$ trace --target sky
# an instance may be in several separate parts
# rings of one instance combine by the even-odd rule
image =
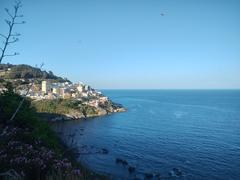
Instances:
[[[4,58],[3,63],[39,65],[44,62],[43,69],[52,71],[57,75],[65,77],[74,82],[80,81],[88,84],[97,89],[240,89],[240,0],[234,0],[50,0],[23,0],[23,5],[21,12],[24,16],[23,20],[28,23],[16,26],[15,31],[21,33],[20,41],[10,46],[7,52],[20,52],[19,56]],[[0,33],[6,34],[7,27],[3,20],[8,17],[3,8],[12,8],[14,0],[0,0]]]

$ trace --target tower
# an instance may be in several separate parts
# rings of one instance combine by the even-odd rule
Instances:
[[[47,93],[49,90],[49,85],[47,81],[42,81],[42,92]]]

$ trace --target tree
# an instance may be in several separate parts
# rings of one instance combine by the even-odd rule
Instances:
[[[1,52],[0,59],[0,63],[1,63],[4,57],[9,56],[14,56],[19,54],[16,52],[12,54],[6,54],[6,50],[9,45],[18,41],[19,39],[18,37],[22,34],[17,33],[13,33],[13,28],[14,30],[15,25],[22,24],[26,23],[24,22],[26,21],[20,21],[19,23],[18,19],[23,17],[23,15],[19,15],[19,10],[22,6],[22,5],[21,1],[16,1],[15,5],[14,6],[14,10],[12,14],[9,10],[10,9],[5,8],[5,10],[6,12],[9,17],[8,19],[5,19],[5,21],[8,26],[8,31],[7,35],[1,34],[0,33],[0,37],[4,39],[3,42],[3,46],[4,47],[0,48]]]

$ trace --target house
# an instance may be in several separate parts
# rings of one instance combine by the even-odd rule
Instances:
[[[87,103],[87,104],[94,107],[98,107],[99,103],[98,100],[92,100]]]
[[[53,87],[52,89],[52,93],[56,94],[60,94],[60,88],[56,87]]]
[[[106,103],[104,102],[108,101],[108,97],[103,96],[99,98],[100,103]]]

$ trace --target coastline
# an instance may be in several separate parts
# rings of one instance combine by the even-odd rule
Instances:
[[[53,130],[56,134],[58,138],[60,144],[64,150],[65,157],[69,159],[72,163],[74,165],[78,167],[80,167],[81,171],[84,176],[85,177],[81,177],[84,179],[101,180],[105,180],[109,179],[107,175],[108,174],[103,174],[92,170],[88,167],[80,162],[77,157],[78,157],[78,153],[77,153],[76,149],[70,147],[65,144],[59,136],[56,131]]]
[[[78,152],[78,150],[68,145],[64,142],[59,134],[61,132],[58,132],[51,127],[52,122],[53,123],[55,124],[56,123],[68,121],[80,121],[93,119],[97,117],[107,116],[112,114],[114,113],[118,113],[125,112],[128,110],[122,107],[120,108],[119,108],[115,111],[110,113],[102,114],[97,114],[86,117],[78,118],[76,117],[56,114],[46,113],[38,113],[39,117],[47,122],[49,122],[48,123],[50,127],[57,136],[59,140],[60,143],[64,149],[66,153],[66,157],[72,161],[75,165],[79,166],[88,179],[95,179],[104,180],[109,179],[109,175],[107,174],[97,172],[90,169],[89,167],[78,160],[78,156],[82,153],[80,152]],[[107,154],[109,150],[105,149],[101,149],[104,151],[100,153],[103,154]]]
[[[73,84],[68,80],[55,76],[48,79],[42,77],[34,78],[24,77],[20,78],[16,76],[20,68],[21,71],[36,72],[45,73],[38,69],[27,65],[3,65],[4,72],[1,77],[0,90],[0,104],[5,108],[3,112],[0,112],[0,116],[4,118],[0,122],[0,133],[4,141],[0,143],[1,148],[4,150],[0,152],[0,159],[1,163],[0,170],[7,173],[9,169],[14,169],[19,176],[35,178],[37,176],[50,176],[54,177],[59,176],[73,176],[77,179],[107,179],[107,175],[101,174],[91,170],[80,162],[77,157],[82,153],[75,150],[74,146],[68,145],[63,140],[56,131],[52,128],[50,123],[79,120],[86,120],[111,114],[121,112],[127,111],[121,104],[114,103],[107,96],[85,84],[81,83]],[[8,122],[23,97],[24,99],[21,110],[17,115],[14,122]],[[35,169],[39,174],[34,173],[28,168],[30,163],[35,163]],[[108,154],[108,150],[102,147],[98,153]],[[15,159],[22,166],[16,166],[12,163]],[[13,77],[8,79],[4,77],[12,73]],[[50,156],[37,157],[50,152]],[[34,158],[38,158],[42,160],[32,162]],[[8,138],[12,139],[9,145]],[[23,156],[25,161],[20,161]],[[32,157],[32,153],[38,154]],[[22,152],[17,148],[24,149]],[[27,139],[24,133],[27,133]],[[57,171],[57,174],[52,172]],[[17,129],[17,136],[15,131]],[[16,152],[12,150],[17,149]],[[25,152],[31,152],[30,154]]]
[[[51,123],[57,122],[77,120],[86,120],[98,117],[106,116],[110,115],[114,113],[122,113],[127,111],[128,110],[122,107],[112,112],[110,112],[98,114],[89,114],[86,116],[78,116],[71,114],[58,114],[43,112],[38,112],[38,115],[44,120],[48,122],[53,122]]]
[[[50,123],[55,121],[47,121],[46,117],[50,118],[50,119],[62,117],[61,119],[65,121],[76,120],[77,117],[71,115],[75,114],[62,115],[50,113],[45,113],[45,120],[43,117],[32,104],[32,102],[29,98],[25,98],[21,110],[17,115],[13,122],[8,122],[22,98],[19,94],[14,93],[10,87],[8,90],[0,94],[0,106],[5,107],[3,112],[0,112],[0,135],[1,142],[0,145],[1,149],[0,156],[0,169],[1,176],[7,176],[9,169],[14,169],[14,173],[22,177],[28,177],[32,179],[42,176],[60,177],[65,176],[70,176],[76,179],[108,179],[105,175],[93,171],[80,163],[77,159],[78,154],[74,148],[64,143],[57,132],[52,129]],[[88,116],[80,119],[92,118],[126,110],[122,107],[117,106],[113,102],[108,108],[113,109],[113,112],[98,114],[85,114]],[[31,163],[34,163],[34,171],[28,168]],[[70,108],[70,112],[75,112],[76,109]],[[106,149],[102,149],[103,153],[107,151]],[[12,163],[13,161],[17,161],[17,163]],[[64,110],[67,106],[63,106]],[[21,161],[23,157],[25,161]],[[62,109],[57,109],[61,112]],[[53,108],[52,111],[57,110]],[[35,171],[38,173],[31,173]],[[23,151],[19,150],[23,148]],[[41,160],[35,160],[36,158]]]

